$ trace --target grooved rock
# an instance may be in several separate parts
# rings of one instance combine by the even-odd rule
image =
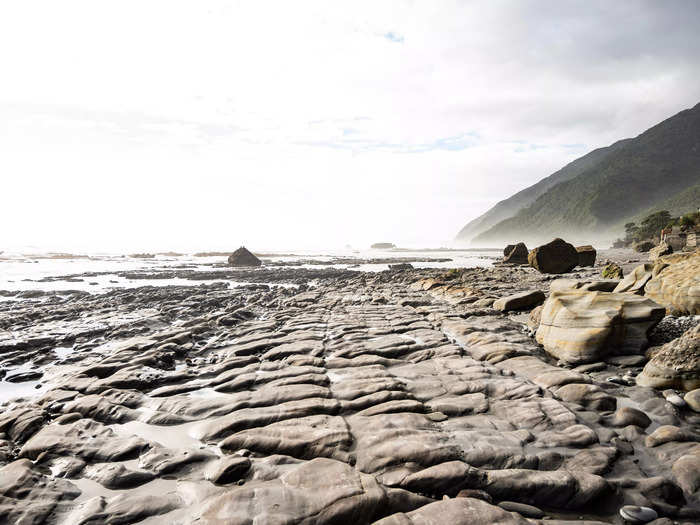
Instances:
[[[240,248],[233,252],[228,258],[228,264],[233,266],[254,267],[261,266],[262,262],[252,253],[244,247],[240,247]]]
[[[543,306],[540,323],[536,336],[537,341],[544,346],[545,351],[564,362],[574,364],[598,361],[611,354],[632,354],[641,352],[647,346],[647,334],[664,316],[664,309],[649,299],[634,295],[603,292],[590,292],[573,290],[552,293]]]
[[[535,248],[528,254],[528,261],[531,266],[542,273],[551,273],[556,274],[569,272],[578,265],[579,257],[575,247],[558,237],[549,243]]]
[[[10,524],[46,523],[50,514],[65,502],[72,500],[79,496],[81,491],[72,483],[66,480],[43,474],[29,459],[19,459],[0,468],[0,522]]]
[[[519,469],[487,470],[487,481],[483,489],[493,497],[500,500],[506,499],[533,505],[545,505],[549,507],[568,509],[576,509],[587,508],[591,505],[595,505],[595,501],[611,491],[610,485],[601,477],[583,472],[568,472],[564,470],[548,471],[539,471]]]
[[[253,481],[239,487],[232,487],[224,493],[205,502],[201,511],[197,513],[192,521],[203,525],[265,523],[285,524],[300,523],[368,523],[392,513],[410,511],[433,500],[399,489],[389,489],[378,483],[374,476],[359,472],[347,464],[330,459],[318,458],[288,470],[278,478],[267,481]]]
[[[675,254],[669,258],[662,258],[658,263],[665,263],[669,266],[660,266],[656,271],[656,275],[645,284],[645,295],[667,308],[670,313],[676,315],[700,315],[700,250],[686,256],[675,259]]]
[[[685,390],[692,390],[700,387],[700,324],[696,326],[677,339],[667,343],[651,358],[637,378],[637,385],[658,388],[675,388]]]
[[[576,250],[578,254],[578,266],[587,267],[591,267],[595,265],[595,262],[597,253],[595,249],[591,245],[577,246]]]
[[[494,309],[502,311],[520,310],[527,309],[542,304],[545,299],[545,294],[539,290],[522,292],[498,299],[493,304]]]
[[[528,249],[524,243],[519,243],[515,245],[509,245],[504,252],[504,263],[521,264],[528,264]]]
[[[432,503],[411,512],[392,515],[377,522],[373,525],[490,525],[494,524],[507,525],[525,525],[531,523],[525,518],[479,499],[473,498],[461,498],[449,499]]]

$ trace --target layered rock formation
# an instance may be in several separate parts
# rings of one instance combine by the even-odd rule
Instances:
[[[660,266],[655,269],[655,275],[645,284],[645,295],[668,308],[669,313],[680,315],[700,315],[700,250],[692,253],[675,255],[659,259]]]
[[[629,294],[564,289],[559,291],[553,291],[543,306],[540,324],[536,336],[537,340],[547,352],[564,362],[576,364],[590,362],[603,359],[612,354],[631,354],[640,353],[647,345],[647,333],[664,317],[664,308],[648,299]]]

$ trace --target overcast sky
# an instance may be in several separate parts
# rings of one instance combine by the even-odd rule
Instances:
[[[640,132],[700,100],[700,2],[694,1],[378,1],[176,1],[24,0],[0,3],[0,109],[1,245],[90,250],[234,248],[243,243],[254,249],[362,245],[384,240],[412,246],[446,244],[466,222],[502,199],[531,184],[592,149]]]

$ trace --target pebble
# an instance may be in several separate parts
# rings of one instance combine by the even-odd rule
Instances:
[[[662,394],[667,401],[673,405],[677,407],[681,408],[686,406],[686,401],[682,398],[673,390],[669,389],[662,392]]]
[[[653,520],[657,519],[658,515],[656,511],[651,508],[647,507],[631,505],[628,505],[621,508],[619,512],[624,519],[634,524],[640,524],[647,523]]]

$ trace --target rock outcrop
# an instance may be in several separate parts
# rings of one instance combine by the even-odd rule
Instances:
[[[578,254],[578,266],[585,267],[590,267],[595,266],[595,262],[597,253],[593,246],[589,245],[575,247]]]
[[[519,243],[515,245],[510,245],[506,247],[505,254],[503,262],[513,264],[528,264],[528,249],[524,243]]]
[[[576,364],[601,360],[612,354],[632,354],[639,353],[647,346],[647,333],[664,317],[664,308],[648,299],[630,294],[573,290],[569,291],[553,291],[543,306],[539,327],[535,337],[548,353],[567,363]]]
[[[549,243],[535,248],[529,252],[528,261],[530,265],[542,273],[550,273],[557,274],[569,272],[578,265],[579,258],[578,253],[574,246],[557,237]]]
[[[667,343],[656,352],[637,378],[638,385],[658,388],[675,388],[685,390],[692,390],[700,388],[700,324],[696,326],[677,339]]]
[[[670,313],[676,315],[700,315],[700,250],[692,253],[673,255],[659,259],[658,264],[662,264],[654,269],[655,275],[645,284],[645,295],[667,308]]]
[[[663,256],[673,254],[673,249],[670,245],[665,242],[661,242],[659,245],[649,250],[649,260],[656,260]]]
[[[261,266],[262,262],[252,253],[244,247],[240,247],[228,257],[228,264],[232,266],[243,267],[256,267]]]

